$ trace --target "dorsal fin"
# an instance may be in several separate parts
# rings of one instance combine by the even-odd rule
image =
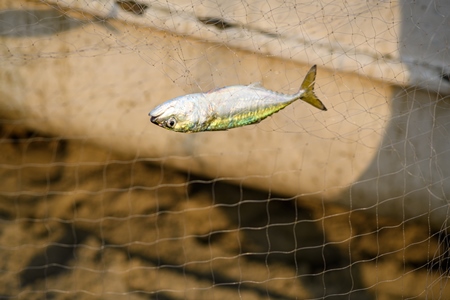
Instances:
[[[207,94],[210,93],[215,92],[222,89],[227,88],[225,87],[216,87],[218,88],[214,88],[206,92]]]
[[[249,84],[248,87],[257,88],[263,88],[262,84],[260,83],[262,82],[256,82]]]

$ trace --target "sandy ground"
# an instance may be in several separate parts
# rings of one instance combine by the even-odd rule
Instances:
[[[447,284],[447,237],[445,228],[440,232],[433,232],[428,225],[410,220],[396,220],[316,202],[283,198],[266,192],[246,189],[228,180],[202,178],[172,170],[143,158],[127,158],[84,142],[48,136],[5,122],[0,129],[0,295],[0,299],[378,299],[450,299],[450,290]]]

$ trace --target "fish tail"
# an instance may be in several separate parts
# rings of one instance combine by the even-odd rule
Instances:
[[[325,111],[327,110],[323,103],[318,99],[314,92],[314,87],[316,75],[316,69],[317,69],[316,65],[315,65],[311,67],[311,68],[305,77],[305,78],[302,84],[299,92],[300,96],[300,100],[301,99],[306,102],[317,108]]]

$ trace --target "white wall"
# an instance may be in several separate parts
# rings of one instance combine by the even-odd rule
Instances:
[[[446,156],[449,146],[448,103],[435,92],[449,92],[447,81],[441,77],[442,69],[430,68],[428,58],[433,57],[433,66],[445,58],[446,50],[435,56],[409,50],[420,39],[427,47],[443,47],[428,31],[418,30],[417,23],[445,24],[447,9],[437,15],[428,5],[425,11],[404,9],[411,3],[364,2],[304,5],[301,10],[275,8],[255,1],[242,8],[239,2],[227,2],[231,10],[214,6],[214,1],[193,7],[181,2],[165,6],[152,3],[142,16],[127,12],[108,1],[47,1],[61,5],[57,11],[48,5],[23,1],[3,1],[0,13],[5,21],[1,23],[0,113],[5,117],[14,118],[37,129],[67,138],[81,138],[125,153],[214,178],[230,178],[240,183],[291,196],[300,196],[337,202],[356,208],[370,209],[403,218],[424,216],[426,220],[434,209],[430,222],[438,228],[446,218],[447,196],[450,192],[450,166]],[[246,84],[259,81],[267,88],[287,93],[297,91],[306,72],[312,64],[319,64],[316,92],[329,109],[323,113],[303,103],[296,103],[258,125],[222,132],[183,134],[166,131],[149,123],[147,113],[156,105],[175,96],[232,84]],[[232,24],[245,24],[223,29],[198,22],[198,16],[220,18]],[[428,71],[411,76],[413,68]],[[420,56],[419,63],[411,63],[413,56]],[[180,37],[172,32],[190,35]],[[101,21],[99,16],[112,18]],[[412,84],[429,89],[416,88]]]

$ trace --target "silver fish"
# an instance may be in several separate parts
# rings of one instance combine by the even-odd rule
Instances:
[[[153,109],[149,114],[151,122],[166,129],[178,132],[193,132],[226,130],[237,127],[258,123],[264,119],[300,99],[312,105],[317,108],[325,111],[327,110],[323,103],[318,99],[314,93],[314,86],[316,74],[316,66],[314,65],[309,71],[305,77],[300,89],[296,94],[288,95],[265,89],[257,84],[252,84],[245,86],[239,85],[220,88],[206,93],[198,93],[181,96],[167,101]]]

